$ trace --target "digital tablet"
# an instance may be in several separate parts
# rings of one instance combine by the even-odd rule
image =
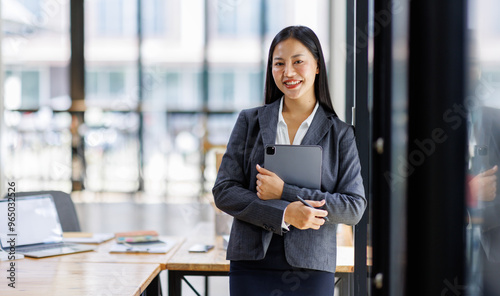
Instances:
[[[264,167],[269,170],[277,174],[285,183],[294,185],[305,188],[316,189],[320,189],[321,185],[322,155],[322,147],[315,145],[267,145],[265,148]]]

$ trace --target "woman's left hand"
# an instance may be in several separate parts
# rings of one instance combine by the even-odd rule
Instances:
[[[257,164],[256,167],[258,172],[257,177],[256,185],[257,192],[257,196],[262,200],[280,199],[283,191],[284,184],[283,180],[274,173],[264,168]]]

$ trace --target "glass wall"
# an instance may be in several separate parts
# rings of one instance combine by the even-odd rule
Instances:
[[[468,95],[465,102],[468,113],[454,113],[449,118],[455,124],[468,123],[469,139],[469,166],[467,182],[468,195],[467,199],[469,223],[467,229],[467,242],[469,281],[469,295],[500,295],[500,283],[497,277],[500,267],[500,208],[498,168],[500,164],[500,55],[500,20],[496,12],[500,10],[500,2],[492,0],[469,0],[469,35],[470,40],[469,57],[469,76]]]
[[[91,191],[133,192],[139,189],[139,174],[140,170],[139,157],[140,143],[139,139],[140,119],[138,109],[140,105],[137,61],[139,57],[137,30],[137,0],[113,0],[109,1],[87,0],[84,7],[85,11],[84,29],[85,33],[85,103],[84,122],[80,129],[80,136],[85,140],[83,149],[85,161],[84,174],[84,188]]]
[[[69,23],[69,1],[57,1],[51,2],[35,0],[25,0],[23,1],[2,1],[2,25],[3,33],[2,46],[4,105],[4,129],[1,133],[3,173],[8,180],[16,180],[19,190],[25,191],[45,189],[70,191],[72,172],[72,139],[70,130],[72,121],[70,113],[66,112],[70,107],[68,66],[70,54]]]
[[[268,46],[276,33],[287,25],[301,24],[311,27],[319,36],[328,60],[329,40],[328,1],[282,0],[271,1],[219,0],[88,0],[84,0],[85,106],[80,110],[70,110],[68,63],[70,58],[69,1],[12,0],[2,2],[4,11],[14,9],[19,13],[3,17],[2,57],[4,62],[5,123],[3,156],[5,177],[25,181],[22,190],[58,189],[68,191],[81,189],[96,192],[126,192],[145,191],[150,196],[198,196],[210,190],[215,178],[215,152],[224,150],[239,110],[263,104],[264,69]],[[81,183],[81,188],[74,188],[75,181]]]
[[[99,108],[105,112],[138,112],[140,130],[129,130],[127,135],[117,131],[124,138],[141,139],[137,142],[123,141],[119,145],[108,141],[92,147],[86,146],[86,153],[93,158],[87,160],[87,188],[94,190],[143,190],[153,195],[186,196],[196,196],[204,192],[209,192],[215,179],[215,153],[224,149],[239,110],[263,104],[263,65],[271,38],[284,26],[300,22],[315,29],[328,50],[327,1],[320,1],[311,7],[304,1],[296,1],[291,5],[284,5],[284,1],[236,1],[232,0],[140,1],[140,10],[133,6],[138,2],[117,1],[116,5],[128,6],[126,10],[120,9],[106,12],[107,4],[95,0],[86,2],[86,106]],[[140,163],[124,163],[102,162],[103,154],[116,154],[127,159],[141,159]],[[116,182],[130,185],[117,188],[105,188],[114,177]],[[110,174],[98,178],[94,171],[105,172],[104,166],[108,166]],[[306,17],[296,14],[305,7],[311,12]],[[273,11],[286,9],[281,17],[275,17]],[[106,131],[97,127],[86,131],[96,133]],[[139,178],[137,183],[128,178]],[[122,16],[115,15],[121,10]],[[91,173],[94,160],[96,165]],[[123,18],[129,20],[126,25]]]

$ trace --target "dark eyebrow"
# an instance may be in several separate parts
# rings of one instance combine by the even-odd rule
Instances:
[[[293,55],[292,58],[295,58],[300,56],[304,56],[304,54],[295,54],[297,55]],[[283,58],[279,57],[275,57],[274,60],[283,60]]]

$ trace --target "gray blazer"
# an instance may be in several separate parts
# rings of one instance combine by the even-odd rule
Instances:
[[[286,257],[289,264],[296,267],[335,272],[336,264],[336,232],[338,223],[353,225],[359,222],[366,207],[360,166],[353,128],[340,120],[337,116],[326,111],[320,106],[301,144],[306,145],[320,145],[323,149],[323,160],[321,190],[316,190],[285,184],[281,200],[260,200],[256,194],[256,164],[264,164],[264,147],[268,144],[275,144],[279,107],[279,99],[273,103],[252,109],[244,110],[240,113],[231,135],[212,191],[217,207],[235,218],[232,227],[227,253],[227,260],[259,260],[264,258],[273,234],[284,235]],[[327,199],[324,209],[328,211],[328,221],[318,230],[300,230],[290,225],[290,231],[285,234],[281,227],[284,210],[290,202],[296,201],[296,195],[301,195],[304,199],[319,200]]]

